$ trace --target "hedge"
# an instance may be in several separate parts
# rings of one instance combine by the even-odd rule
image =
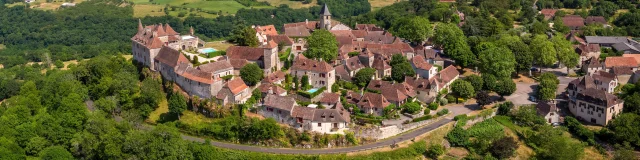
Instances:
[[[431,119],[434,117],[431,115],[424,115],[426,116],[419,117],[412,120],[414,122],[418,122]]]

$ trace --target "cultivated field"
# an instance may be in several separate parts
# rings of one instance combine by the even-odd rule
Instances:
[[[131,0],[134,4],[134,16],[138,17],[151,16],[161,16],[165,15],[163,10],[168,4],[169,15],[177,17],[185,17],[191,14],[202,16],[208,18],[214,18],[218,16],[218,14],[226,15],[235,14],[239,10],[245,8],[247,9],[252,8],[271,8],[271,6],[247,7],[233,0],[210,1],[202,0],[153,0],[153,2],[149,2],[149,0]]]
[[[264,1],[269,2],[271,5],[272,6],[276,7],[281,5],[284,4],[288,5],[291,8],[297,9],[300,8],[306,8],[314,6],[318,5],[317,4],[317,0],[312,0],[312,2],[308,4],[303,4],[302,1],[283,0],[257,0],[261,2]]]
[[[386,6],[391,5],[394,3],[402,1],[407,1],[405,0],[368,0],[371,5],[372,12],[374,10],[376,10]]]

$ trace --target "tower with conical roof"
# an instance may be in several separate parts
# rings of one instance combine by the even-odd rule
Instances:
[[[327,5],[325,3],[320,13],[321,18],[320,23],[320,24],[319,28],[323,28],[329,30],[331,29],[331,13],[330,13]]]

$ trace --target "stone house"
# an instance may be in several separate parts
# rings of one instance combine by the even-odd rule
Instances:
[[[190,30],[191,35],[187,35],[181,36],[180,34],[173,30],[171,26],[167,24],[158,24],[146,26],[143,26],[140,20],[139,20],[137,33],[131,38],[132,42],[132,50],[133,58],[138,62],[143,64],[147,66],[152,70],[156,68],[153,63],[155,58],[158,54],[163,46],[169,47],[175,50],[183,50],[195,48],[199,47],[199,38],[194,35],[193,27]]]
[[[593,58],[598,59],[601,53],[601,50],[599,45],[597,44],[577,44],[579,45],[575,45],[575,50],[580,56],[580,60],[578,64],[582,64],[582,62],[586,61],[591,58]]]
[[[609,72],[612,68],[617,67],[626,67],[631,69],[632,71],[636,71],[638,68],[638,62],[636,62],[635,58],[631,57],[608,57],[605,59],[604,66],[605,71]]]
[[[275,119],[277,122],[289,125],[299,130],[331,134],[344,134],[344,131],[348,129],[348,125],[350,122],[350,114],[342,107],[341,103],[335,103],[335,109],[319,109],[306,107],[298,105],[293,98],[273,95],[267,95],[264,101],[263,108],[258,112],[265,117]]]
[[[266,76],[263,80],[264,83],[267,83],[280,84],[284,81],[286,77],[285,78],[285,73],[281,71],[276,71]]]
[[[340,95],[336,93],[334,93],[326,92],[322,94],[322,98],[318,101],[321,105],[326,107],[327,108],[333,108],[338,103],[340,103]]]
[[[307,75],[309,79],[309,84],[314,88],[319,88],[326,87],[326,92],[331,92],[331,87],[335,82],[336,78],[335,69],[329,64],[323,61],[308,59],[302,55],[299,55],[295,60],[293,64],[290,69],[290,74],[292,74],[300,79],[305,75]]]
[[[407,77],[409,76],[405,77],[405,83],[406,83],[412,86],[414,91],[416,92],[416,94],[415,98],[421,102],[430,103],[434,101],[438,93],[438,85],[437,81],[434,80],[436,79],[431,79],[431,81],[428,79],[416,77]]]
[[[252,47],[244,46],[233,46],[229,47],[226,51],[226,55],[228,59],[233,60],[241,60],[243,59],[249,62],[258,64],[264,71],[264,74],[267,75],[280,69],[281,67],[280,61],[278,55],[278,45],[273,41],[268,41],[267,45],[263,45],[256,48]]]
[[[574,114],[578,118],[576,119],[582,120],[596,124],[606,126],[611,119],[621,113],[623,109],[623,100],[612,94],[605,91],[593,88],[589,88],[578,93],[575,99],[569,100],[569,108],[570,112]]]
[[[559,114],[559,111],[554,102],[538,102],[536,105],[537,114],[540,116],[544,117],[544,118],[548,124],[558,123],[563,121]]]
[[[367,89],[371,90],[380,91],[380,92],[384,97],[387,100],[391,103],[397,106],[400,106],[408,101],[408,99],[416,96],[416,91],[414,91],[413,86],[406,83],[399,83],[377,80],[371,80],[371,81],[367,87]]]
[[[564,25],[568,27],[572,30],[579,30],[586,25],[584,23],[584,18],[578,15],[565,15],[562,19]]]
[[[265,97],[269,94],[271,94],[281,96],[285,96],[287,95],[287,91],[284,89],[276,85],[274,85],[270,83],[263,83],[257,88],[261,91],[262,95],[261,97]]]
[[[600,63],[598,59],[593,57],[588,59],[587,60],[582,62],[581,69],[581,71],[585,73],[587,75],[591,75],[598,71],[603,71],[604,69],[604,65]]]
[[[418,55],[411,60],[413,69],[415,70],[416,74],[423,78],[428,79],[432,78],[433,77],[437,74],[437,67],[435,67],[425,59],[422,55]]]
[[[544,15],[544,19],[547,20],[553,19],[555,16],[556,11],[557,13],[557,9],[542,9],[540,12],[540,14]]]
[[[274,26],[274,25],[257,26],[253,25],[255,26],[251,26],[256,32],[256,36],[261,45],[267,45],[268,41],[268,40],[267,36],[272,35],[278,35],[277,31]]]
[[[216,96],[216,97],[219,101],[219,104],[225,105],[229,103],[238,104],[243,104],[250,98],[252,93],[249,87],[245,84],[241,78],[242,77],[238,77],[233,79],[226,83],[226,85],[220,90]]]
[[[363,113],[367,114],[371,114],[377,116],[382,116],[384,108],[391,104],[382,94],[379,94],[367,92],[368,93],[364,93],[364,94],[358,103],[357,106]]]
[[[572,81],[568,85],[567,89],[568,97],[575,98],[577,94],[587,89],[595,89],[604,91],[608,93],[613,93],[614,89],[618,86],[618,79],[614,75],[601,71],[597,72],[599,73],[589,76],[584,76]]]
[[[336,66],[336,73],[340,77],[336,77],[338,78],[350,82],[357,72],[361,70],[364,66],[360,61],[358,57],[350,57],[352,58],[345,59],[341,65]]]

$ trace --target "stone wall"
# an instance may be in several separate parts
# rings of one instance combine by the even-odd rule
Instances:
[[[389,126],[383,127],[376,126],[370,127],[354,127],[350,130],[355,133],[355,136],[361,138],[374,139],[378,140],[387,138],[392,137],[401,133],[414,129],[436,122],[447,116],[441,116],[436,118],[428,120],[413,123],[396,125]]]

